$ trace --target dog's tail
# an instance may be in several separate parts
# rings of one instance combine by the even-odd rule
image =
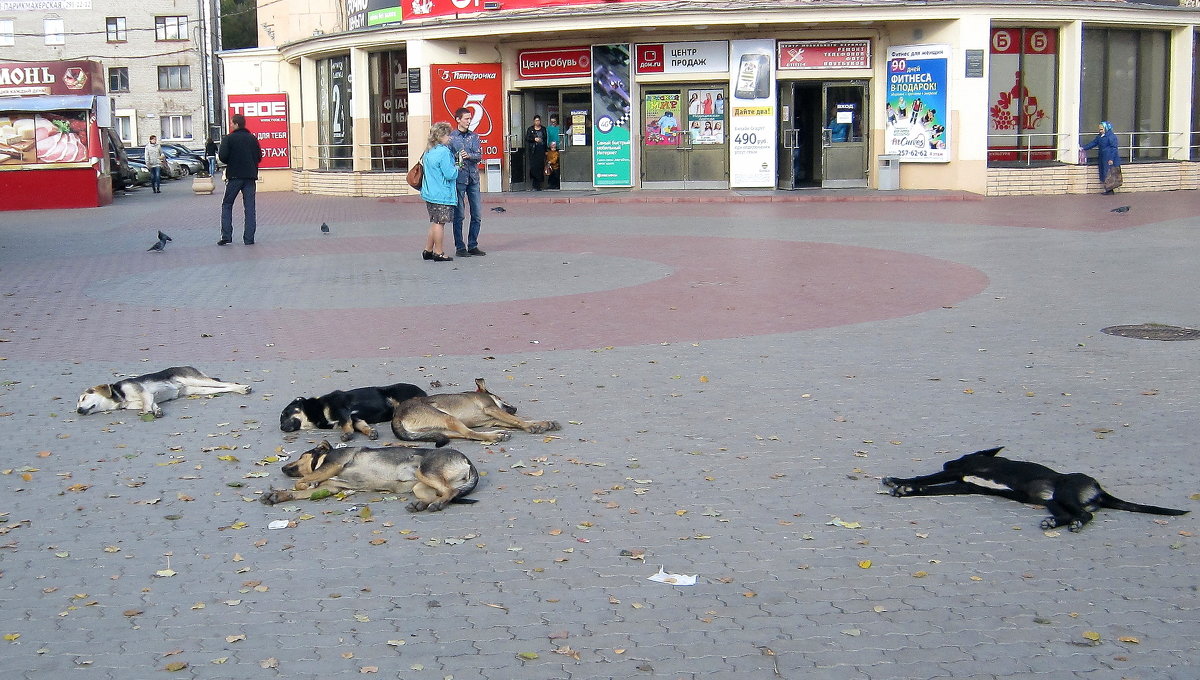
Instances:
[[[1174,516],[1188,514],[1189,511],[1128,502],[1118,498],[1102,490],[1100,494],[1095,501],[1102,507],[1133,512],[1161,515],[1169,515]]]
[[[462,483],[455,488],[456,496],[449,502],[461,504],[472,504],[479,501],[473,498],[464,498],[469,494],[474,491],[478,484],[479,479],[479,475],[477,470],[471,461],[467,458],[468,472]]]

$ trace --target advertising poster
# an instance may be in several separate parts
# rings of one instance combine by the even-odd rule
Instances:
[[[290,168],[290,153],[287,93],[274,93],[272,94],[252,94],[228,95],[228,120],[236,113],[245,116],[247,130],[256,135],[263,152],[263,159],[259,166],[262,169]]]
[[[730,42],[730,57],[731,73],[729,110],[730,108],[730,186],[734,188],[743,187],[774,187],[776,183],[776,165],[775,142],[777,124],[774,65],[775,45],[774,40],[738,40]]]
[[[99,62],[82,60],[76,61],[42,62],[0,62],[0,97],[19,96],[93,94],[102,96],[106,94],[106,85],[103,68]]]
[[[434,122],[447,122],[455,126],[453,112],[459,108],[471,109],[472,115],[470,128],[481,137],[482,155],[484,160],[501,158],[503,145],[503,93],[500,63],[484,64],[458,64],[454,65],[434,64],[430,66],[432,99],[431,117]]]
[[[698,90],[694,89],[688,91],[688,119],[692,145],[723,144],[725,140],[724,133],[724,118],[725,102],[722,90]]]
[[[52,166],[60,167],[66,164],[88,164],[91,157],[97,155],[90,150],[100,148],[92,138],[96,137],[94,115],[88,111],[36,112],[4,112],[0,100],[0,166],[18,165],[27,166]]]
[[[633,186],[632,173],[632,159],[633,149],[630,125],[631,111],[630,90],[630,46],[626,44],[592,46],[593,77],[592,94],[594,115],[593,130],[593,185],[599,187],[629,187]]]
[[[885,153],[899,155],[902,162],[949,162],[948,64],[951,54],[950,45],[915,45],[888,48],[888,80],[885,107]]]
[[[1018,149],[1035,149],[1027,158],[1031,160],[1053,160],[1057,153],[1057,141],[1054,136],[1056,115],[1055,96],[1057,69],[1057,32],[1053,29],[1002,28],[992,30],[989,61],[990,79],[988,161],[1013,161],[1026,158],[1027,154],[1019,154]]]
[[[680,138],[680,126],[683,119],[680,115],[680,94],[647,94],[645,98],[645,144],[651,146],[677,146]]]
[[[347,24],[349,30],[356,30],[391,23],[399,23],[403,19],[399,0],[346,0]]]

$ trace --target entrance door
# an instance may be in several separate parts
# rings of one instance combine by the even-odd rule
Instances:
[[[642,96],[642,188],[698,188],[724,189],[729,187],[727,119],[725,108],[728,87],[723,84],[698,84],[694,85],[672,85],[644,89]]]
[[[591,92],[587,89],[582,90],[563,90],[559,92],[559,111],[560,133],[558,141],[560,153],[560,189],[593,189],[592,167],[591,106]]]
[[[510,191],[523,191],[529,189],[529,176],[525,151],[524,138],[525,105],[523,92],[508,92],[508,133],[506,137],[507,152],[509,163]]]
[[[779,108],[778,173],[777,188],[787,190],[819,187],[821,176],[820,160],[821,100],[821,86],[819,82],[784,81],[779,84]]]
[[[854,188],[867,186],[867,146],[865,132],[868,128],[866,119],[867,103],[867,89],[864,82],[827,82],[822,85],[824,115],[822,133],[822,188]]]

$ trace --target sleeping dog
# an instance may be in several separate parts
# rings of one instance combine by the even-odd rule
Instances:
[[[560,430],[558,421],[526,421],[516,416],[517,409],[489,391],[483,378],[476,378],[476,391],[425,396],[391,404],[396,408],[391,423],[394,436],[407,441],[429,441],[440,447],[446,445],[453,438],[469,439],[490,443],[508,440],[510,435],[506,430],[479,431],[472,428],[482,427],[518,429],[535,434]]]
[[[290,477],[299,477],[294,490],[270,490],[260,497],[261,502],[271,505],[296,499],[307,499],[320,489],[327,489],[334,492],[348,489],[406,494],[411,492],[416,498],[406,507],[411,513],[423,510],[440,511],[449,503],[475,503],[474,499],[462,498],[475,489],[480,476],[472,463],[463,453],[453,449],[378,448],[356,447],[332,448],[326,440],[316,447],[301,454],[295,461],[285,464],[281,470]]]
[[[426,396],[425,392],[414,384],[398,383],[393,385],[357,388],[345,391],[337,390],[319,397],[301,397],[294,400],[283,409],[280,418],[280,429],[284,432],[312,429],[341,429],[341,441],[349,441],[357,430],[372,440],[378,439],[378,433],[370,424],[390,421],[394,411],[389,399],[401,402],[413,397]]]
[[[942,472],[911,478],[884,477],[881,481],[895,497],[965,494],[982,494],[995,495],[1024,503],[1043,505],[1052,514],[1040,523],[1044,530],[1066,525],[1070,532],[1077,532],[1093,519],[1092,511],[1106,508],[1162,515],[1184,515],[1187,511],[1126,502],[1105,492],[1094,478],[1081,473],[1060,473],[1039,464],[1012,460],[997,456],[1003,446],[968,454],[945,463]]]
[[[251,386],[211,378],[192,366],[168,368],[154,373],[123,379],[114,383],[99,385],[89,388],[78,398],[77,411],[80,415],[124,409],[137,410],[141,413],[162,417],[163,412],[158,403],[180,397],[195,395],[209,395],[227,392],[246,394],[251,392]]]

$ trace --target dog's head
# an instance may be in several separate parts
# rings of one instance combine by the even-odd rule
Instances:
[[[489,391],[483,378],[477,378],[475,381],[477,388],[477,392],[486,395],[491,398],[497,407],[501,408],[510,415],[514,415],[518,412],[515,407],[505,401],[497,395]]]
[[[121,405],[114,397],[111,385],[105,384],[88,388],[79,398],[77,405],[77,414],[84,415],[96,412],[109,411],[118,409]]]
[[[992,449],[978,451],[944,463],[943,468],[946,471],[951,472],[962,469],[970,469],[976,462],[986,458],[994,458],[1005,447],[997,447]]]
[[[290,477],[299,478],[309,475],[321,467],[332,448],[328,441],[322,441],[319,445],[301,454],[297,459],[282,466],[282,471]]]
[[[294,400],[285,407],[281,413],[280,420],[280,429],[284,432],[293,432],[304,429],[315,429],[314,425],[308,417],[305,411],[305,406],[306,402],[305,398],[301,397]]]

